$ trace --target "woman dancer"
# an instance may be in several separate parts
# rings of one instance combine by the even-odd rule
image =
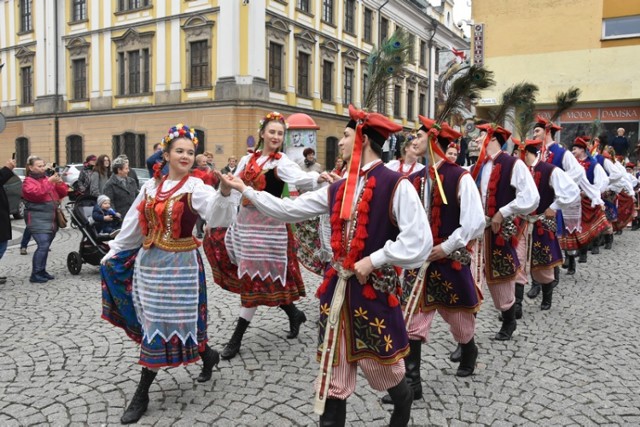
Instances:
[[[178,123],[163,140],[163,162],[157,164],[154,178],[145,184],[125,218],[120,234],[110,244],[111,249],[103,259],[101,271],[103,280],[103,318],[124,329],[131,338],[141,344],[139,364],[143,366],[140,382],[132,399],[121,419],[122,424],[134,423],[139,420],[146,410],[149,402],[148,391],[159,369],[163,367],[185,365],[203,359],[203,367],[197,381],[204,382],[211,378],[212,370],[219,362],[219,353],[207,346],[207,299],[204,268],[197,248],[199,243],[191,234],[197,218],[205,216],[216,190],[190,175],[198,140],[190,128]],[[162,178],[160,172],[165,165],[169,166],[167,175]]]
[[[235,191],[231,194],[218,193],[214,202],[215,217],[206,218],[208,225],[212,230],[205,239],[204,248],[212,268],[215,281],[224,289],[241,295],[241,309],[234,333],[222,352],[222,359],[228,360],[236,356],[239,351],[244,334],[259,305],[278,306],[289,316],[290,329],[287,339],[297,338],[301,324],[307,320],[305,314],[295,306],[293,302],[306,295],[297,259],[291,229],[286,224],[263,215],[246,199],[241,200],[239,212],[237,208],[241,194]],[[330,179],[327,173],[303,172],[300,167],[280,151],[287,127],[284,116],[276,112],[271,112],[260,122],[258,150],[242,158],[235,172],[247,185],[280,197],[286,182],[303,191],[315,189],[318,183]]]
[[[399,160],[390,160],[385,166],[390,169],[402,174],[402,175],[407,176],[424,168],[424,165],[418,162],[418,158],[415,146],[415,138],[410,136],[406,140],[401,149],[402,158]]]

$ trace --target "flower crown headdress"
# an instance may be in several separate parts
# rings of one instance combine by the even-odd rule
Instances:
[[[180,123],[175,126],[169,129],[167,135],[162,139],[161,144],[162,149],[165,150],[168,146],[174,139],[181,138],[185,138],[191,140],[196,148],[198,144],[198,139],[195,133],[186,125]]]
[[[261,132],[264,128],[267,123],[271,121],[277,121],[283,124],[286,130],[289,126],[285,119],[284,115],[278,112],[270,112],[264,117],[259,122],[259,127],[258,132]]]

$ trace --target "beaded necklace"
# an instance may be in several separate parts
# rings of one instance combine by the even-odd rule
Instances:
[[[171,189],[167,191],[162,191],[163,184],[164,184],[168,177],[168,174],[164,177],[158,186],[158,190],[157,190],[155,198],[156,202],[163,202],[167,200],[181,188],[185,184],[189,177],[189,174],[187,174]]]

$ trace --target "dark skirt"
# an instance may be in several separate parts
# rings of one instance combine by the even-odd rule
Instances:
[[[102,286],[102,318],[123,329],[130,338],[141,345],[139,364],[151,368],[156,368],[185,365],[200,360],[199,352],[203,351],[208,340],[207,333],[207,301],[205,272],[200,254],[196,250],[199,268],[198,308],[197,333],[197,344],[191,337],[183,344],[179,338],[175,336],[167,342],[157,335],[150,343],[143,339],[143,331],[136,314],[132,298],[133,272],[138,249],[120,252],[101,266]]]
[[[210,235],[206,236],[203,242],[203,248],[211,266],[215,283],[225,290],[241,295],[241,303],[243,307],[272,306],[286,305],[298,300],[306,294],[296,254],[296,248],[290,226],[287,226],[287,262],[286,283],[283,287],[280,280],[274,281],[269,278],[263,280],[258,277],[252,279],[246,275],[240,278],[237,274],[238,267],[230,261],[225,244],[225,239],[227,228],[212,228]]]

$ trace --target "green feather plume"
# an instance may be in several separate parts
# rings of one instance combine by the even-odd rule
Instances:
[[[561,92],[557,94],[556,99],[556,110],[550,120],[551,122],[555,122],[563,113],[573,107],[577,102],[581,94],[581,90],[575,87],[571,87],[567,92]]]
[[[382,91],[386,90],[387,82],[391,79],[401,76],[409,60],[409,53],[413,46],[411,43],[411,35],[406,32],[402,28],[398,28],[380,47],[374,47],[367,59],[368,69],[368,85],[367,90],[363,97],[363,109],[371,111],[375,104],[377,95]]]
[[[475,102],[480,99],[481,91],[495,85],[492,72],[481,66],[474,65],[470,66],[456,66],[452,67],[455,71],[448,70],[441,81],[441,88],[444,101],[436,118],[437,122],[441,123],[447,120],[456,111],[464,108],[464,101]],[[468,70],[463,74],[458,75],[466,69]]]
[[[535,118],[535,103],[531,102],[520,108],[516,110],[515,123],[516,130],[522,142],[526,139],[530,132],[533,126]]]
[[[532,83],[522,82],[509,87],[502,95],[501,104],[497,110],[493,110],[489,114],[491,122],[503,125],[511,109],[516,110],[524,107],[534,102],[538,91],[538,87]]]
[[[592,139],[598,136],[603,133],[604,129],[603,125],[599,119],[596,119],[591,123],[587,135],[588,136]]]

